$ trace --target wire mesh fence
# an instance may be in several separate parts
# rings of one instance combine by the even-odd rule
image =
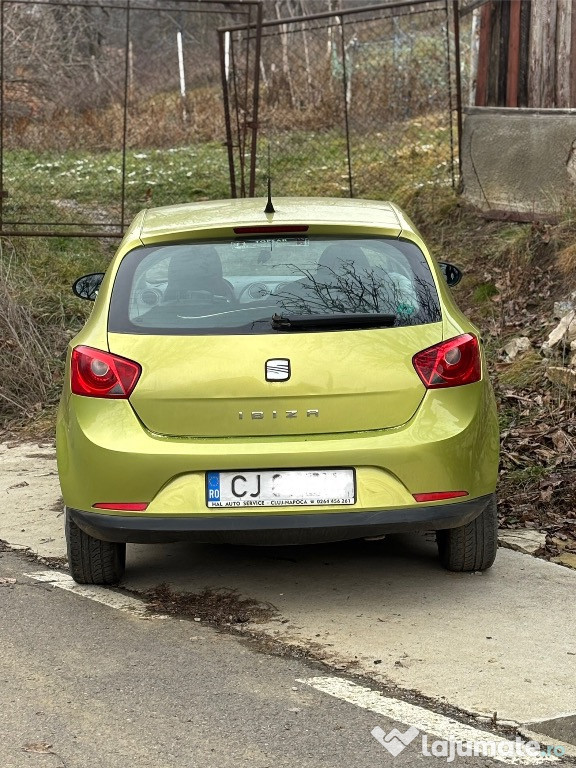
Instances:
[[[327,194],[375,198],[403,196],[425,185],[454,185],[457,171],[456,128],[458,112],[454,4],[445,0],[425,2],[404,2],[316,14],[305,18],[265,21],[262,27],[258,124],[259,149],[256,172],[257,186],[263,191],[267,167],[265,147],[269,145],[275,194]],[[230,30],[232,51],[242,49],[250,35],[250,29]],[[237,112],[245,114],[241,103]]]
[[[0,4],[1,69],[0,110],[2,195],[0,199],[0,232],[121,235],[133,215],[142,207],[228,195],[228,167],[222,104],[217,28],[229,22],[252,24],[260,4],[250,1],[242,4],[212,0],[168,0],[54,1],[2,0]],[[249,67],[243,64],[243,72],[250,77]]]
[[[0,233],[121,235],[133,215],[143,207],[193,200],[264,194],[269,146],[275,195],[292,194],[400,198],[423,186],[454,184],[457,99],[453,0],[414,0],[320,12],[303,17],[262,21],[262,13],[280,5],[219,0],[0,0]]]

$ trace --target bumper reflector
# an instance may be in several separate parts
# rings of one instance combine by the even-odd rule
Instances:
[[[93,508],[110,510],[125,511],[144,511],[147,509],[148,503],[97,503],[92,505]]]
[[[468,492],[461,490],[459,491],[433,492],[413,494],[414,499],[418,502],[430,502],[460,497],[468,496]]]

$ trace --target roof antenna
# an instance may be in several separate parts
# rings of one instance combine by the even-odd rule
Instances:
[[[267,185],[268,197],[266,206],[263,213],[270,214],[275,213],[275,209],[272,202],[271,195],[271,185],[270,164],[271,166],[270,157],[270,146],[268,143],[268,168]]]

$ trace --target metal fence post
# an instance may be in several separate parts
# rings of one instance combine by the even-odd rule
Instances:
[[[354,198],[351,151],[350,140],[349,117],[348,92],[348,75],[346,57],[346,48],[344,30],[344,21],[341,15],[337,17],[340,29],[342,64],[342,75],[343,95],[344,117],[348,174],[348,181],[350,197]]]
[[[127,146],[128,124],[128,104],[130,92],[130,16],[131,0],[127,0],[126,10],[125,53],[124,92],[122,142],[121,186],[121,205],[120,228],[122,233],[124,231],[125,223],[126,179],[126,158]]]
[[[226,55],[226,35],[230,39],[230,32],[219,29],[218,33],[221,77],[225,122],[227,152],[229,169],[230,189],[231,197],[236,199],[237,195],[235,172],[233,144],[228,86],[228,77]]]
[[[459,6],[458,0],[453,0],[454,34],[455,85],[456,87],[456,105],[457,127],[457,149],[458,171],[458,191],[461,191],[462,183],[462,94],[461,71],[460,27]]]
[[[256,32],[254,60],[254,75],[252,101],[252,124],[251,147],[250,170],[249,193],[249,197],[254,197],[255,193],[255,182],[257,151],[259,107],[260,67],[263,12],[262,3],[259,3],[256,10],[257,17],[256,26]],[[248,38],[250,33],[248,30]]]

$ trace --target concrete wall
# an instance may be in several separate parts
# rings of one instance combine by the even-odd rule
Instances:
[[[532,214],[553,213],[559,210],[567,196],[576,196],[576,110],[547,110],[477,107],[464,110],[462,142],[462,168],[463,192],[465,199],[483,210],[510,211]]]

